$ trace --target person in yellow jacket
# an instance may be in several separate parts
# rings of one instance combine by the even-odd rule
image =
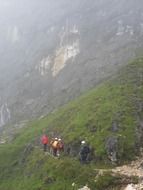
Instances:
[[[51,145],[52,151],[53,156],[57,156],[58,146],[58,138],[55,138],[51,140],[50,145]]]
[[[54,156],[60,156],[60,153],[64,151],[64,146],[63,142],[60,138],[58,139],[59,138],[55,138],[51,140],[50,143],[51,148],[51,152],[53,155]]]

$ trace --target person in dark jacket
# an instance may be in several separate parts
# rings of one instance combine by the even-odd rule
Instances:
[[[90,153],[90,149],[88,145],[87,145],[85,141],[82,141],[81,144],[80,152],[79,153],[80,157],[80,161],[83,165],[84,164],[88,162],[88,157]]]
[[[48,136],[45,134],[44,134],[41,139],[41,143],[43,144],[43,149],[45,153],[47,151],[47,147],[49,142]]]

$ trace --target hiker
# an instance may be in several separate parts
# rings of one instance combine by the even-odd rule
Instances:
[[[44,134],[41,139],[42,145],[43,143],[43,149],[45,153],[47,151],[47,147],[49,140],[48,141],[48,136],[45,134]]]
[[[64,145],[61,139],[60,138],[58,139],[59,138],[55,138],[51,140],[50,143],[52,151],[53,156],[59,156],[60,154],[60,152],[64,151]]]
[[[58,138],[55,138],[51,140],[50,145],[51,145],[52,151],[53,156],[57,156],[58,146]]]
[[[79,151],[80,158],[80,162],[83,164],[87,163],[89,161],[88,158],[90,152],[90,148],[89,147],[84,140],[83,142],[82,140],[81,144],[80,153]]]
[[[63,141],[59,138],[58,140],[57,149],[57,156],[60,156],[60,153],[64,151],[64,145]]]

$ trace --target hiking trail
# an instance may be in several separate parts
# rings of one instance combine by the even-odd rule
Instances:
[[[137,184],[128,184],[128,186],[122,189],[125,190],[143,190],[143,154],[142,152],[141,157],[137,158],[137,160],[131,162],[130,164],[117,167],[113,169],[112,170],[113,173],[115,173],[123,175],[130,177],[133,176],[137,176],[139,179],[139,183]]]
[[[124,187],[120,190],[143,190],[143,151],[140,157],[137,157],[137,159],[133,161],[129,164],[115,167],[116,168],[110,169],[99,169],[99,171],[98,175],[103,175],[104,172],[110,171],[114,174],[116,174],[123,175],[128,177],[135,176],[139,178],[139,183],[137,184],[129,184],[125,187]]]

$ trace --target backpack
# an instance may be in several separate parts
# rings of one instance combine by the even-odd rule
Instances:
[[[90,150],[88,146],[83,146],[81,149],[80,153],[83,154],[89,154],[90,152]]]
[[[52,146],[53,148],[57,148],[58,146],[58,141],[55,140],[52,144]]]
[[[64,144],[62,142],[58,142],[58,147],[59,149],[63,149],[64,148]]]

